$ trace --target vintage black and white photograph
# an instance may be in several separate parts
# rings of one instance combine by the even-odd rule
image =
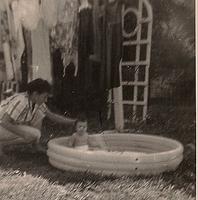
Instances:
[[[196,5],[196,0],[0,0],[0,200],[157,200],[196,200],[196,194],[196,39],[195,35],[196,23],[195,9]]]

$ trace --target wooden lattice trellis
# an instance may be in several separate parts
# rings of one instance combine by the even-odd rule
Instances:
[[[122,130],[125,124],[129,122],[133,122],[134,123],[140,120],[145,120],[147,115],[148,99],[149,73],[151,46],[152,24],[153,19],[152,12],[152,8],[147,0],[139,0],[136,5],[127,7],[123,4],[122,13],[122,19],[123,49],[123,57],[120,63],[120,74],[121,86],[112,90],[110,96],[110,100],[114,105],[114,109],[115,123],[116,129]],[[129,32],[126,25],[131,18],[131,25]],[[126,19],[128,22],[126,23]]]

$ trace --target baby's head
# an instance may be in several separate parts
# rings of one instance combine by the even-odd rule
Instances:
[[[82,135],[87,132],[87,126],[88,124],[87,119],[85,115],[79,115],[77,118],[76,124],[75,128],[76,126],[76,132],[81,135]]]

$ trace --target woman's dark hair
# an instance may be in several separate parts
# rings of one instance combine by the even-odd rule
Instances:
[[[36,92],[40,94],[45,93],[50,93],[51,91],[51,85],[48,83],[49,82],[40,78],[39,78],[37,79],[36,79],[32,81],[27,84],[27,90],[28,94],[33,94],[31,93]]]

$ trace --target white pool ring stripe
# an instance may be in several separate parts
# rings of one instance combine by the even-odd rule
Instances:
[[[56,158],[51,157],[50,156],[49,161],[53,166],[63,170],[80,171],[85,171],[94,172],[106,174],[125,175],[141,175],[139,174],[146,175],[153,175],[161,173],[167,171],[171,171],[176,169],[178,165],[178,164],[183,158],[184,157],[180,157],[174,160],[173,160],[169,163],[153,164],[153,163],[149,165],[139,165],[131,167],[129,165],[125,165],[129,167],[127,168],[118,168],[118,166],[116,165],[112,165],[111,167],[107,168],[106,166],[102,165],[102,167],[97,165],[96,166],[92,166],[94,165],[88,167],[80,164],[82,163],[80,162],[76,162],[76,164],[75,164],[69,160],[65,160],[66,164]]]
[[[110,155],[111,157],[110,161],[111,160],[115,160],[117,162],[124,162],[130,158],[130,160],[134,160],[135,163],[137,158],[137,153],[128,155],[127,153],[115,152],[109,152],[93,151],[89,151],[85,153],[86,152],[82,151],[75,152],[77,151],[73,149],[68,149],[66,153],[65,149],[63,150],[58,149],[54,148],[49,148],[48,152],[49,151],[53,152],[59,155],[75,158],[81,160],[85,160],[87,161],[92,160],[99,161],[103,160],[105,162],[109,162],[109,157]],[[145,156],[141,154],[138,155],[139,159],[144,158]],[[119,161],[116,160],[120,159],[119,160]],[[108,155],[106,155],[107,153]],[[83,153],[84,152],[84,155]]]
[[[109,166],[112,167],[112,166],[115,167],[115,164],[118,169],[120,167],[124,169],[128,169],[130,166],[135,168],[138,166],[142,168],[147,168],[147,166],[152,166],[154,167],[156,165],[167,165],[175,161],[175,160],[179,160],[184,157],[180,156],[179,156],[174,159],[161,162],[152,162],[152,161],[149,163],[139,162],[135,162],[133,161],[129,162],[129,160],[126,160],[126,162],[116,162],[115,160],[111,160],[108,162],[100,162],[103,160],[80,160],[75,158],[69,157],[64,156],[56,153],[52,151],[48,151],[47,154],[49,157],[54,159],[58,161],[66,164],[69,163],[69,164],[73,163],[74,166],[76,163],[81,164],[81,166],[89,167],[90,166],[99,166],[103,168],[104,166],[108,168]]]

